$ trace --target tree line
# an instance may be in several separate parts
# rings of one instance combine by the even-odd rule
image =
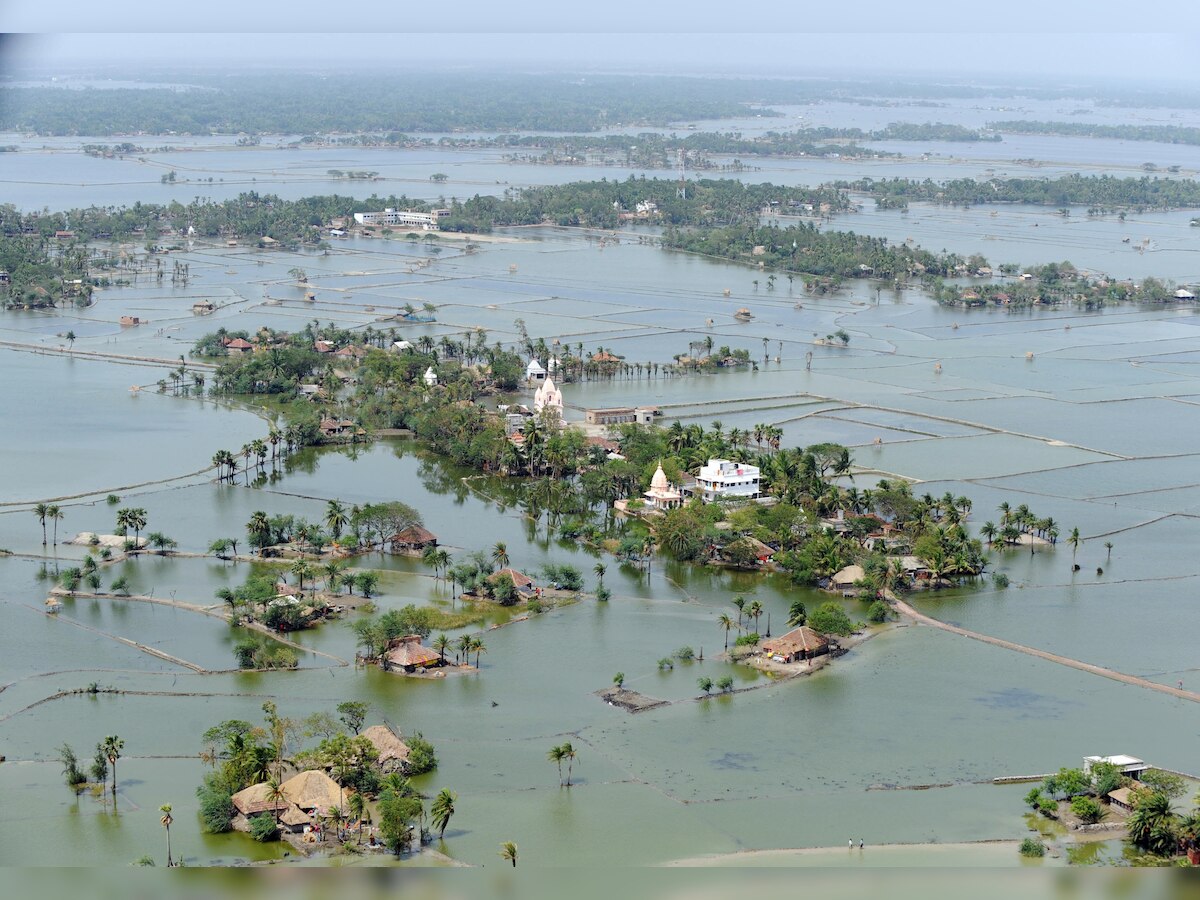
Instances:
[[[1110,139],[1192,145],[1200,145],[1200,128],[1188,126],[1164,125],[1106,124],[1082,122],[1011,120],[988,123],[988,128],[996,131],[1015,134],[1030,134],[1106,138]]]
[[[1200,207],[1200,181],[1154,177],[1118,177],[1107,175],[1083,175],[1076,173],[1052,179],[1026,178],[953,179],[941,182],[903,178],[881,179],[866,178],[851,182],[839,181],[833,185],[839,189],[867,193],[893,207],[901,207],[911,200],[962,206],[998,203],[1022,203],[1061,207],[1085,205],[1098,212],[1123,209],[1163,209]]]

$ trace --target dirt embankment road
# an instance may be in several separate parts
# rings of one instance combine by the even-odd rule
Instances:
[[[903,601],[893,596],[891,600],[898,611],[919,623],[1016,652],[1022,653],[1116,681],[1166,694],[1194,702],[1200,702],[1200,694],[1186,690],[1159,683],[1104,667],[1019,644],[1014,642],[982,634],[943,622],[921,613]]]

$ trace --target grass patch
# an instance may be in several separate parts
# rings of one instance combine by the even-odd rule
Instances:
[[[435,608],[429,608],[427,613],[429,626],[434,631],[449,631],[483,624],[485,617],[483,613],[476,610],[468,610],[448,611]]]

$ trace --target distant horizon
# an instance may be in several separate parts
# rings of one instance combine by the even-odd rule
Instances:
[[[919,34],[533,34],[163,34],[7,34],[0,42],[0,58],[7,79],[74,73],[95,68],[128,75],[167,71],[227,72],[280,71],[328,72],[363,71],[364,59],[371,70],[401,73],[419,63],[422,74],[439,67],[449,74],[503,71],[539,73],[815,80],[830,79],[1037,87],[1096,86],[1195,88],[1197,79],[1179,61],[1190,54],[1188,34],[1089,35]],[[1073,45],[1086,38],[1089,53],[1062,53],[1064,43]],[[1140,48],[1135,58],[1128,51],[1132,41]]]

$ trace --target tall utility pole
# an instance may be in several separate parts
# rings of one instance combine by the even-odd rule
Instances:
[[[686,156],[686,152],[685,148],[681,147],[678,152],[678,169],[679,177],[677,189],[677,197],[680,199],[686,199],[686,180],[685,176]]]

